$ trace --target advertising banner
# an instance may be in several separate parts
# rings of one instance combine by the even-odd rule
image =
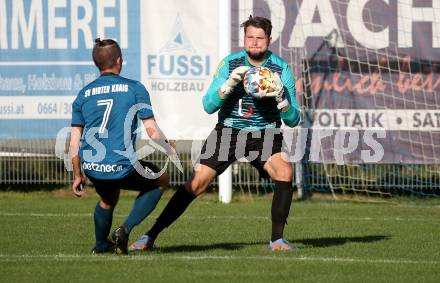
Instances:
[[[127,0],[105,1],[91,0],[87,1],[13,0],[0,0],[0,138],[39,138],[54,138],[61,127],[70,126],[71,112],[71,105],[79,90],[100,75],[93,63],[91,53],[96,37],[115,39],[120,43],[125,61],[122,75],[140,80],[138,60],[140,19],[139,1],[131,1],[129,6]]]
[[[189,0],[185,1],[164,0],[160,1],[141,1],[141,12],[147,16],[141,18],[141,73],[142,81],[150,92],[158,123],[163,129],[167,137],[171,139],[205,139],[213,128],[217,120],[217,115],[209,115],[204,112],[202,104],[202,97],[208,88],[219,60],[217,55],[218,51],[218,13],[216,1]]]
[[[251,14],[270,18],[273,24],[272,39],[273,46],[282,47],[279,49],[287,52],[291,49],[307,47],[306,56],[310,58],[328,60],[328,54],[322,53],[317,54],[317,51],[322,44],[324,38],[328,38],[334,47],[346,57],[353,58],[363,61],[375,60],[378,55],[389,55],[395,58],[408,56],[428,61],[437,61],[440,56],[440,1],[432,0],[290,0],[241,0],[232,2],[233,27],[233,42],[240,48],[243,44],[243,34],[239,28],[239,24],[246,20]]]

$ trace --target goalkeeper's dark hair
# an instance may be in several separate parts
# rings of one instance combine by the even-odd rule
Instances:
[[[105,39],[101,40],[100,38],[96,38],[95,43],[92,54],[93,60],[98,69],[102,70],[110,68],[116,65],[117,58],[120,57],[122,60],[122,54],[121,49],[118,43],[111,39]]]
[[[272,26],[271,22],[269,19],[262,17],[253,17],[251,14],[248,19],[239,26],[244,28],[244,32],[246,33],[247,27],[252,26],[258,28],[260,28],[264,30],[266,35],[269,37],[271,36]]]

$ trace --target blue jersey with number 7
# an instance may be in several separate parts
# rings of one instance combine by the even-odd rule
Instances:
[[[114,74],[107,73],[102,75],[81,90],[72,105],[72,126],[78,126],[83,127],[83,135],[79,153],[81,164],[85,174],[96,179],[121,179],[135,170],[132,164],[136,159],[135,151],[129,149],[135,147],[137,120],[146,119],[153,116],[149,94],[145,87],[138,81],[128,79]]]

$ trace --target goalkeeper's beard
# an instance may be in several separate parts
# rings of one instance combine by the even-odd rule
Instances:
[[[246,51],[248,55],[252,60],[259,61],[263,59],[264,59],[265,55],[266,55],[266,51],[255,53],[249,52],[251,51]]]

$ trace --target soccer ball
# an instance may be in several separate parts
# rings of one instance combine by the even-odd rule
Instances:
[[[253,67],[248,70],[245,75],[243,80],[244,88],[247,94],[257,99],[260,99],[267,96],[267,93],[270,93],[274,91],[272,87],[273,84],[274,74],[268,67]]]

